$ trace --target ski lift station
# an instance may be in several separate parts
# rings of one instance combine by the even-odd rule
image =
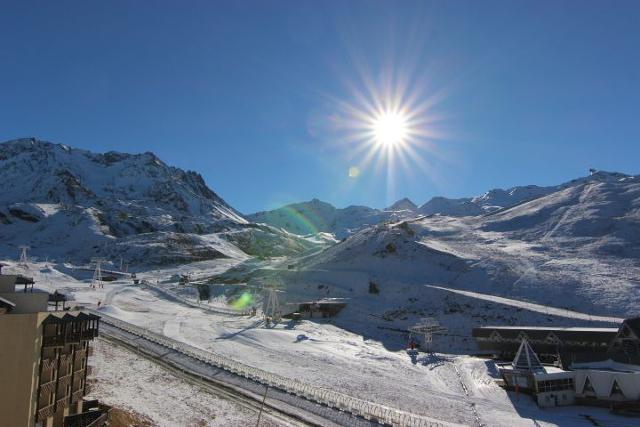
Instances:
[[[499,333],[500,327],[478,328],[473,331],[477,341],[485,347],[492,347],[504,354],[509,352],[514,340],[520,341],[512,363],[499,364],[500,372],[507,389],[532,395],[539,406],[544,407],[578,404],[609,406],[614,410],[627,410],[640,411],[640,317],[625,320],[618,329],[599,328],[508,328]],[[555,351],[554,365],[543,365],[537,351],[539,347],[548,357]],[[563,354],[571,357],[563,359]]]

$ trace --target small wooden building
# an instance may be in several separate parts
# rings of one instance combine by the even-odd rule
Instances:
[[[288,310],[294,313],[299,313],[302,318],[323,318],[332,317],[338,314],[347,304],[347,300],[340,298],[326,298],[321,300],[294,303],[290,303],[287,305],[293,309]]]

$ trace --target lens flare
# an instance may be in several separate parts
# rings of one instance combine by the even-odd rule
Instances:
[[[249,306],[250,306],[253,301],[253,296],[248,292],[243,292],[240,296],[240,297],[231,303],[232,307],[236,309],[243,309]]]

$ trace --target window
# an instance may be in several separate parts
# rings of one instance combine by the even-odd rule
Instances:
[[[540,381],[537,383],[539,392],[546,392],[566,390],[574,390],[574,382],[572,378],[563,378],[565,379],[550,380]]]

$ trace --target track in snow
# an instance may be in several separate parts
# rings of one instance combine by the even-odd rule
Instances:
[[[532,311],[555,316],[585,320],[618,324],[622,323],[625,319],[614,317],[598,316],[574,311],[570,310],[553,307],[497,296],[470,291],[455,289],[432,285],[424,285],[427,287],[447,291],[474,298],[526,309]]]

